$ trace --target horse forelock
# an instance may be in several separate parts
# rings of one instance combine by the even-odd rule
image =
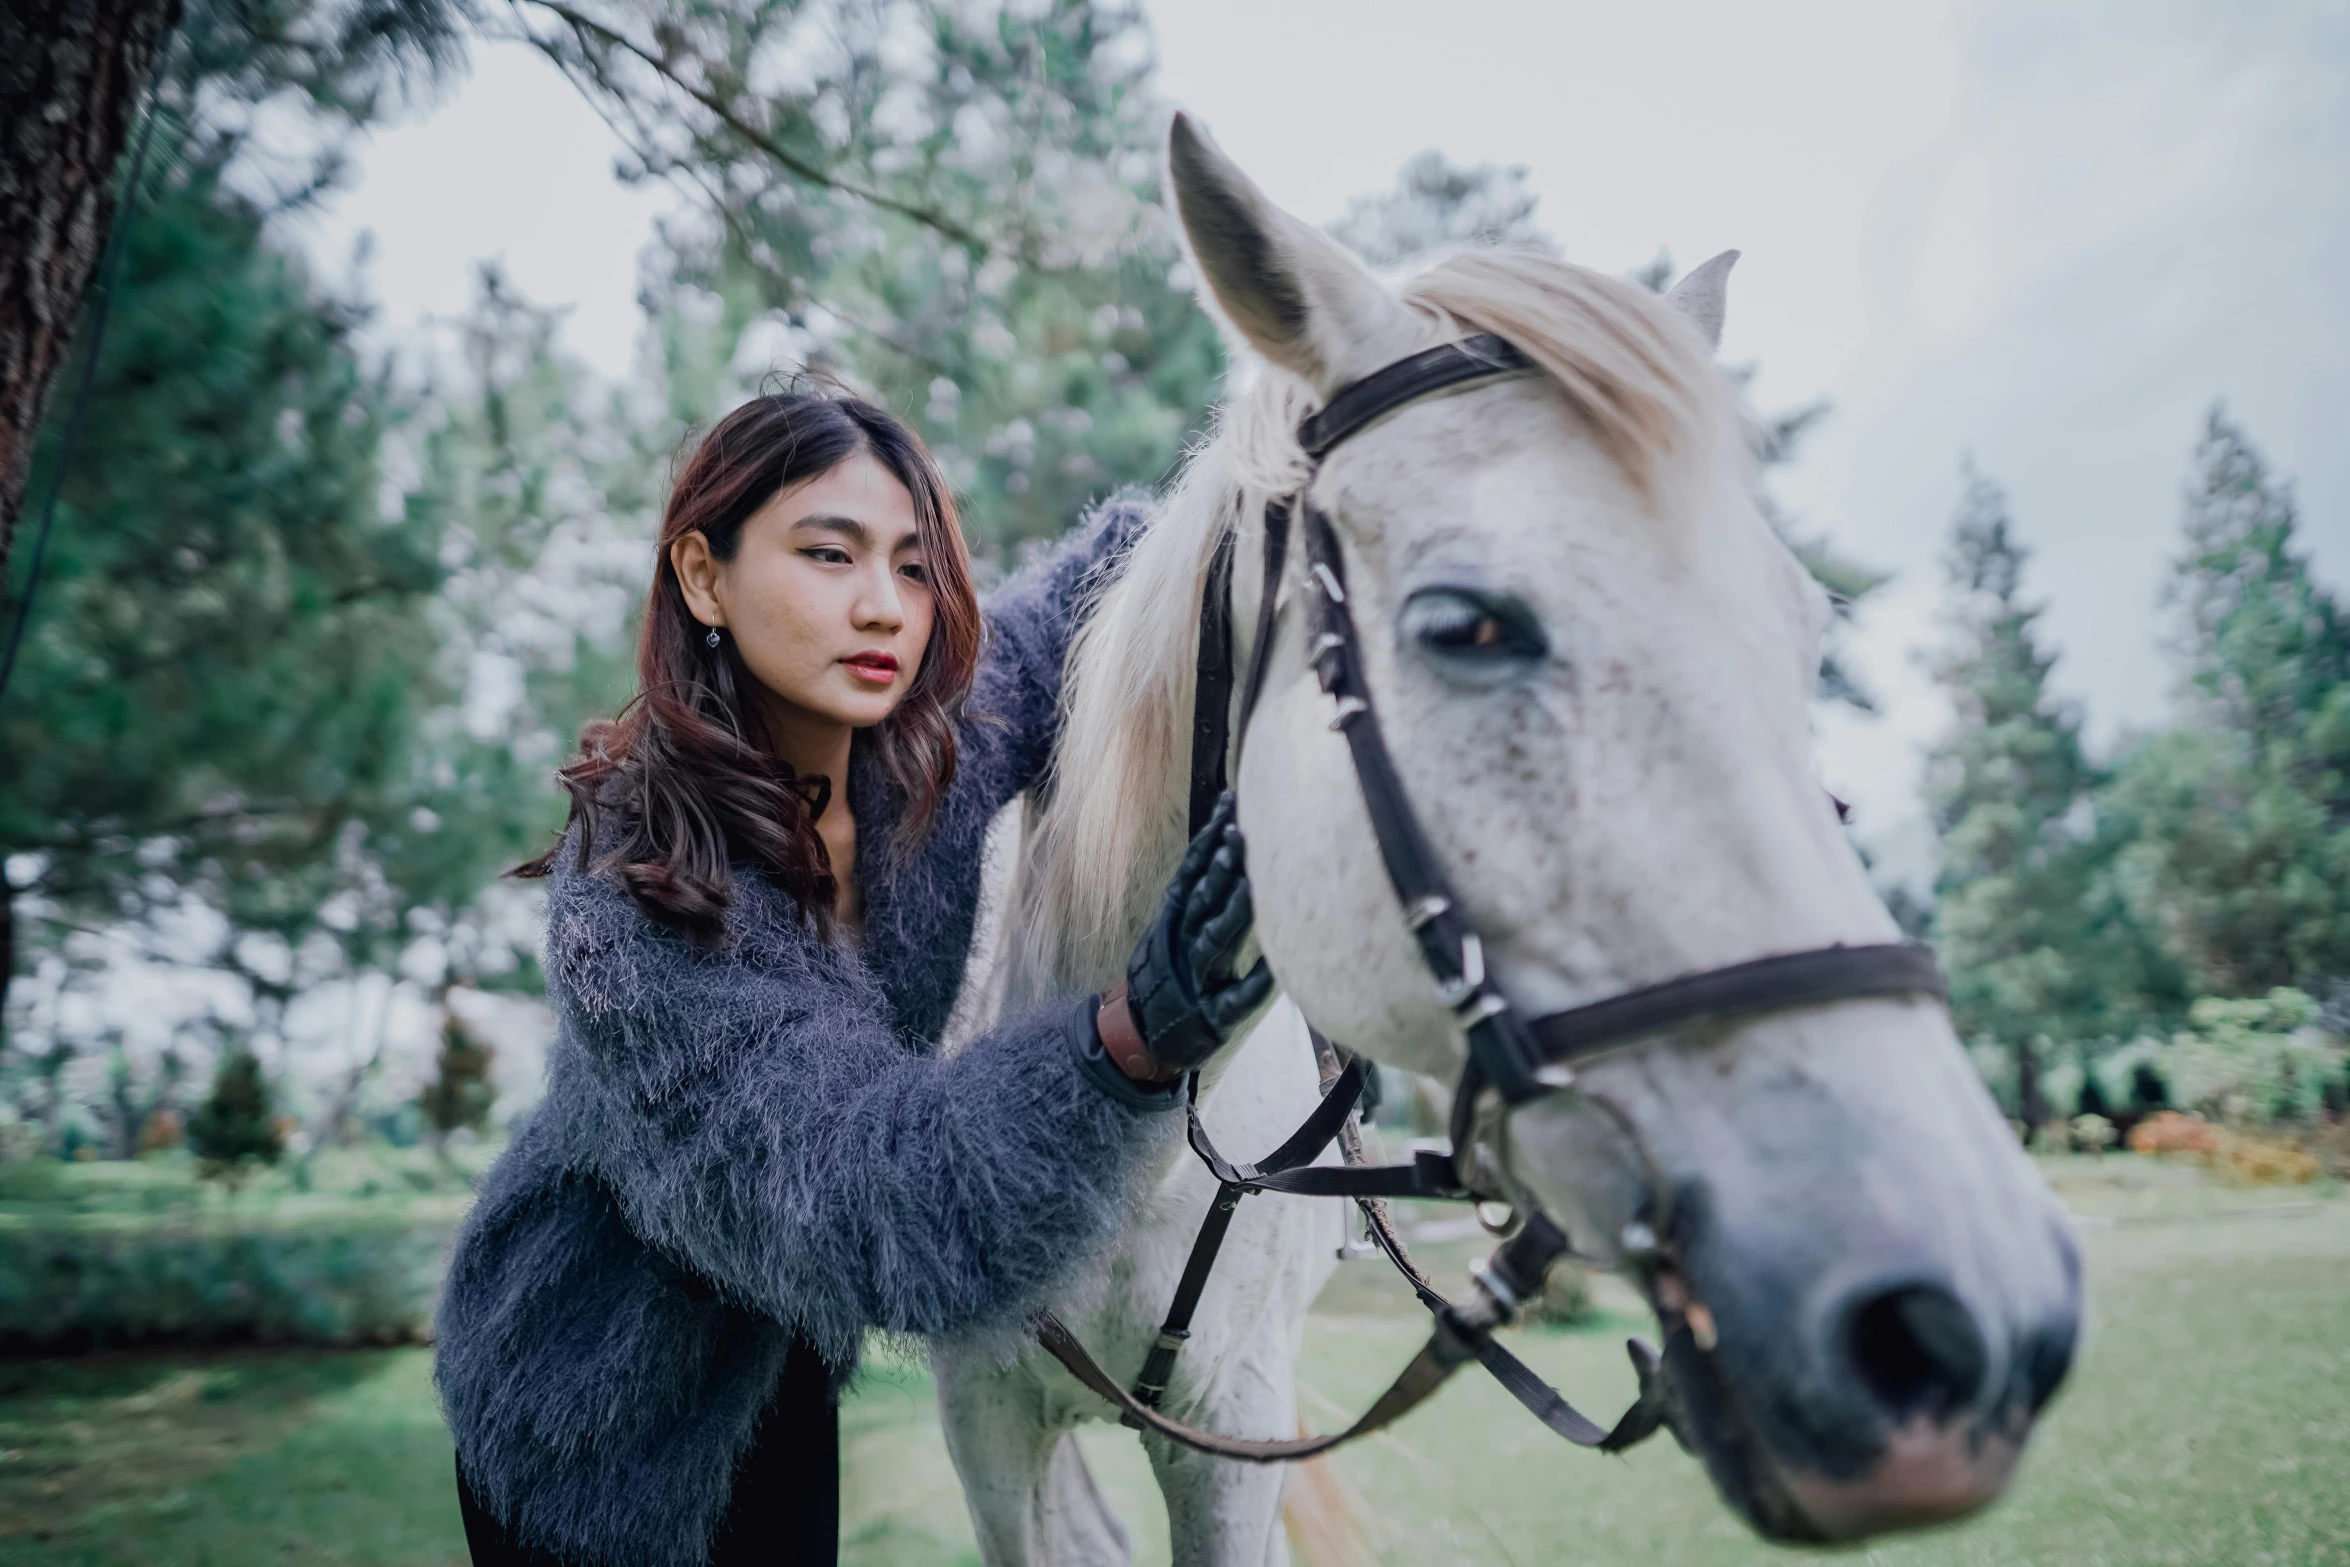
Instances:
[[[1732,406],[1725,383],[1698,331],[1665,298],[1635,284],[1534,252],[1493,248],[1458,251],[1405,281],[1401,298],[1437,322],[1445,339],[1484,331],[1501,337],[1525,354],[1575,407],[1603,451],[1643,493],[1653,498],[1667,488],[1677,466],[1694,471],[1705,462],[1714,438],[1729,426]]]
[[[1295,432],[1321,400],[1302,381],[1268,364],[1240,361],[1210,436],[1193,447],[1157,521],[1131,551],[1071,648],[1054,782],[1026,840],[1018,899],[1019,925],[1009,997],[1015,1002],[1111,984],[1183,843],[1201,594],[1218,541],[1234,535],[1236,560],[1255,560],[1266,501],[1296,492],[1312,472]],[[1699,469],[1731,409],[1729,394],[1695,330],[1658,295],[1585,268],[1525,252],[1471,249],[1450,256],[1403,282],[1401,298],[1430,320],[1432,343],[1489,331],[1516,345],[1583,416],[1600,448],[1642,493],[1657,498],[1676,468]]]

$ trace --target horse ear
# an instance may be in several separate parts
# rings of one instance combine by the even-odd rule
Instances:
[[[1723,252],[1700,265],[1675,284],[1666,298],[1695,325],[1710,347],[1718,350],[1725,316],[1727,279],[1741,252],[1733,249]]]
[[[1410,313],[1358,261],[1333,240],[1275,206],[1189,115],[1178,111],[1169,136],[1169,184],[1179,220],[1211,303],[1241,337],[1268,359],[1328,393],[1422,344],[1423,334]]]

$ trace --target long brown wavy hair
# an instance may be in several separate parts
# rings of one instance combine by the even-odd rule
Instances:
[[[817,478],[857,455],[870,455],[898,479],[911,495],[935,604],[931,635],[915,678],[897,707],[859,743],[871,743],[900,808],[889,847],[902,853],[918,843],[952,779],[957,761],[956,724],[977,669],[982,625],[967,552],[948,485],[920,438],[888,411],[851,396],[810,390],[757,397],[719,420],[685,457],[667,499],[638,649],[639,692],[617,718],[586,725],[577,760],[556,775],[571,795],[570,821],[581,825],[581,866],[619,879],[649,916],[709,945],[722,941],[737,860],[759,867],[791,895],[820,932],[828,931],[838,884],[815,823],[843,781],[799,774],[760,744],[753,700],[759,687],[729,636],[713,649],[687,605],[670,557],[672,544],[697,531],[720,562],[735,558],[745,522],[784,489]],[[552,849],[513,874],[545,877],[558,851]],[[609,847],[590,858],[608,818],[615,831]]]

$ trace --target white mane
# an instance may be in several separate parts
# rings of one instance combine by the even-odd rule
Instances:
[[[1252,361],[1253,375],[1218,415],[1213,435],[1193,451],[1159,518],[1134,548],[1070,651],[1060,755],[1074,760],[1030,831],[1020,886],[1013,997],[1098,989],[1113,980],[1183,844],[1188,790],[1189,739],[1200,600],[1213,551],[1225,534],[1236,534],[1235,562],[1257,560],[1265,502],[1298,489],[1310,470],[1293,432],[1320,399],[1304,382],[1272,366]],[[1640,288],[1577,266],[1519,252],[1475,251],[1453,255],[1405,282],[1400,297],[1429,320],[1431,343],[1489,331],[1516,345],[1568,396],[1601,446],[1644,493],[1655,496],[1669,461],[1689,462],[1727,418],[1730,402],[1701,339],[1664,300]]]

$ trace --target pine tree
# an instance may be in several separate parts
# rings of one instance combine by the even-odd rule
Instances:
[[[2178,612],[2188,725],[2148,738],[2122,762],[2108,808],[2131,825],[2133,882],[2140,906],[2203,989],[2219,996],[2255,996],[2284,985],[2327,996],[2350,974],[2350,618],[2313,575],[2298,542],[2295,500],[2239,426],[2215,406],[2197,448],[2181,516],[2187,547],[2175,564],[2169,597]]]
[[[2220,403],[2209,411],[2183,496],[2182,527],[2187,547],[2175,563],[2168,596],[2182,615],[2181,647],[2190,699],[2206,726],[2231,734],[2256,758],[2277,745],[2297,748],[2306,726],[2350,679],[2350,619],[2313,578],[2297,538],[2298,510],[2289,484],[2274,478],[2264,457]]]
[[[1928,803],[1943,848],[1932,934],[1950,976],[1953,1014],[1964,1037],[2015,1052],[2024,1119],[2037,1126],[2049,1113],[2037,1087],[2045,1045],[2125,1035],[2170,992],[2149,943],[2112,887],[2110,839],[2096,832],[2088,801],[2097,778],[2082,745],[2079,714],[2047,688],[2056,657],[2043,647],[2039,621],[2045,607],[2024,597],[2023,576],[2029,553],[2016,533],[2003,491],[1969,464],[1946,555],[1951,641],[1933,666],[1955,709],[1955,726],[1931,754]]]
[[[373,869],[349,850],[352,828],[399,814],[410,700],[432,695],[417,669],[431,653],[422,613],[437,574],[437,542],[406,518],[379,518],[381,438],[403,413],[386,377],[363,366],[353,338],[365,311],[322,287],[268,236],[270,224],[332,184],[350,138],[387,105],[461,64],[466,0],[192,0],[178,7],[136,219],[128,229],[81,443],[59,489],[54,532],[35,595],[29,563],[0,582],[0,625],[30,598],[24,650],[0,713],[0,855],[33,872],[0,890],[0,1003],[25,945],[55,938],[63,923],[132,922],[196,895],[234,923],[297,943],[321,932],[318,910],[353,893]],[[51,488],[66,409],[53,405],[31,454],[34,494]],[[77,282],[60,272],[51,313],[70,323]],[[262,156],[245,157],[264,121],[271,132]]]
[[[116,305],[74,471],[65,477],[56,531],[13,685],[0,709],[0,854],[28,856],[35,874],[16,890],[71,921],[135,920],[193,894],[227,915],[237,932],[271,931],[296,945],[318,928],[318,911],[361,872],[346,852],[354,829],[405,814],[415,709],[435,691],[429,604],[441,574],[432,519],[380,513],[380,442],[400,410],[388,382],[363,366],[353,339],[360,317],[264,240],[267,213],[233,187],[228,139],[171,146],[168,178],[130,233]],[[55,461],[52,432],[39,471]]]
[[[255,1163],[275,1165],[284,1152],[283,1138],[274,1113],[272,1097],[257,1058],[248,1050],[234,1047],[221,1054],[207,1099],[187,1121],[186,1137],[204,1175],[233,1185],[241,1181]]]
[[[660,288],[675,297],[718,296],[730,340],[748,328],[746,373],[804,362],[877,395],[921,429],[964,499],[964,521],[981,556],[1009,564],[1021,543],[1057,536],[1092,496],[1167,471],[1204,413],[1223,361],[1214,327],[1193,304],[1189,274],[1157,201],[1162,112],[1148,89],[1153,53],[1144,16],[1108,0],[1046,0],[1022,6],[930,0],[882,9],[847,0],[575,0],[551,26],[532,13],[533,38],[624,134],[642,177],[675,177],[705,200],[704,223],[674,230]]]
[[[1533,217],[1539,199],[1524,187],[1529,170],[1523,165],[1455,165],[1439,150],[1429,149],[1406,161],[1389,191],[1353,197],[1344,216],[1328,226],[1330,233],[1376,268],[1427,259],[1448,248],[1468,246],[1506,246],[1556,256],[1559,244]]]
[[[480,1130],[486,1123],[496,1094],[489,1078],[491,1051],[475,1041],[453,1014],[445,1020],[434,1080],[423,1089],[418,1103],[437,1147],[459,1129]]]

